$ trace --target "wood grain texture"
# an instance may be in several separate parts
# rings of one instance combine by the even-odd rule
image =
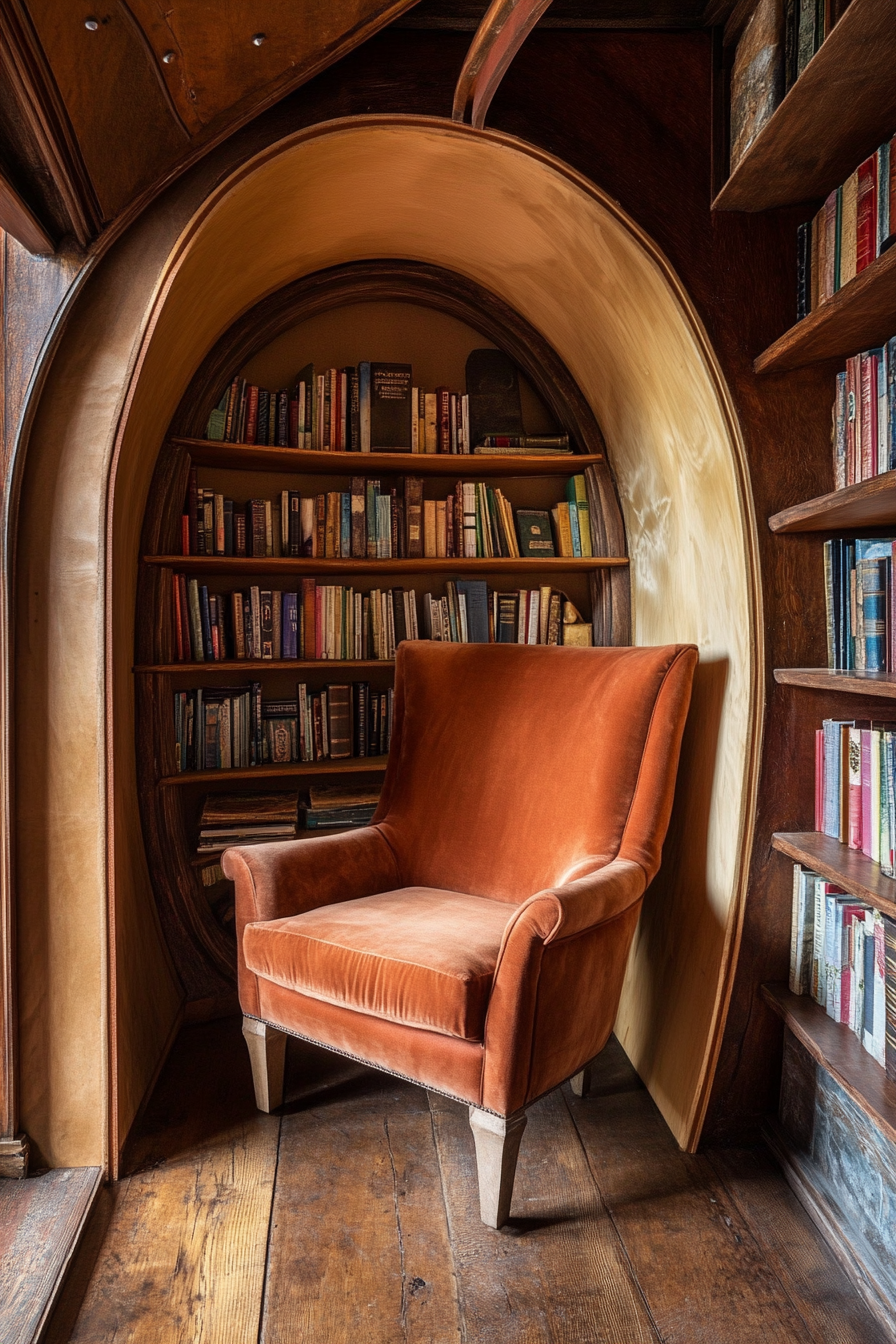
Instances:
[[[254,1111],[248,1056],[239,1037],[239,1019],[186,1030],[146,1115],[141,1136],[130,1153],[132,1173],[115,1187],[113,1208],[100,1249],[97,1269],[91,1278],[70,1337],[72,1344],[150,1343],[193,1344],[257,1339],[279,1133],[279,1119]]]
[[[711,1149],[708,1154],[711,1164],[752,1231],[767,1260],[798,1309],[813,1338],[819,1344],[888,1344],[891,1335],[873,1318],[856,1295],[853,1284],[824,1240],[815,1234],[811,1219],[792,1192],[782,1184],[780,1171],[763,1148],[748,1149]]]
[[[280,449],[212,442],[197,439],[175,438],[173,442],[187,449],[194,464],[251,470],[295,472],[305,474],[352,475],[362,471],[382,474],[407,474],[425,476],[461,477],[469,473],[479,477],[551,476],[562,477],[604,460],[601,453],[577,453],[562,457],[508,454],[497,458],[483,455],[406,454],[402,453],[330,454],[294,449]]]
[[[72,1258],[101,1185],[102,1173],[98,1168],[60,1169],[23,1181],[0,1180],[0,1300],[3,1304],[0,1337],[4,1344],[29,1344],[42,1336],[55,1304],[63,1277]]]
[[[896,9],[891,0],[854,0],[742,159],[713,203],[716,210],[760,211],[783,207],[825,196],[891,133],[896,116],[896,94],[892,81],[893,37]]]
[[[883,1266],[873,1250],[839,1209],[835,1192],[818,1168],[791,1141],[780,1125],[772,1119],[764,1125],[764,1136],[769,1148],[780,1166],[789,1184],[837,1258],[843,1271],[851,1280],[860,1299],[864,1301],[873,1319],[868,1326],[868,1339],[874,1339],[875,1321],[887,1340],[892,1339],[892,1326],[895,1303],[890,1287],[892,1279],[888,1266]]]
[[[896,301],[896,249],[891,248],[795,325],[790,327],[754,360],[755,372],[766,374],[796,369],[808,364],[844,358],[862,350],[885,343],[892,335],[894,305]]]
[[[627,1252],[590,1175],[581,1146],[560,1093],[556,1091],[527,1110],[528,1122],[520,1153],[510,1221],[502,1233],[483,1226],[480,1217],[474,1145],[466,1108],[430,1093],[430,1100],[458,1284],[467,1339],[524,1338],[528,1344],[569,1344],[583,1340],[625,1340],[627,1344],[657,1344],[660,1339],[630,1269]]]
[[[822,668],[784,669],[774,669],[775,681],[782,685],[799,686],[815,689],[866,695],[875,695],[888,698],[896,696],[896,674],[858,670],[845,671]]]
[[[614,1041],[595,1064],[597,1096],[587,1100],[568,1097],[572,1117],[580,1134],[594,1180],[624,1244],[634,1274],[662,1339],[686,1339],[689,1344],[716,1344],[726,1333],[720,1322],[727,1319],[730,1339],[741,1344],[808,1344],[813,1338],[781,1283],[767,1263],[746,1222],[705,1157],[670,1151],[662,1120]]]
[[[387,757],[361,757],[342,760],[329,760],[307,763],[303,762],[222,770],[185,771],[177,774],[165,775],[158,780],[159,787],[164,788],[179,785],[202,784],[286,778],[301,778],[364,774],[380,774],[386,770]]]
[[[778,512],[769,518],[769,528],[776,533],[789,533],[843,528],[883,526],[896,521],[896,472],[890,471],[878,476],[809,500],[802,501]]]
[[[492,0],[476,33],[459,76],[452,107],[452,119],[461,122],[469,120],[474,127],[482,129],[489,108],[500,83],[521,45],[550,4],[552,0]]]
[[[843,887],[847,891],[896,919],[896,881],[883,875],[880,866],[860,851],[855,850],[833,838],[816,832],[776,833],[771,839],[775,849]]]
[[[54,249],[54,244],[46,230],[37,217],[5,174],[0,173],[0,227],[10,234],[30,252],[36,254],[50,254]]]
[[[135,673],[143,675],[195,675],[197,669],[201,669],[203,677],[213,674],[222,674],[230,677],[241,672],[260,671],[318,672],[329,676],[333,671],[333,660],[259,660],[245,659],[241,660],[223,660],[215,662],[179,662],[159,664],[138,664],[132,669]],[[339,661],[339,668],[347,670],[383,670],[387,672],[394,668],[394,660],[368,660],[347,659]]]
[[[761,991],[765,1000],[813,1057],[829,1072],[852,1099],[892,1141],[896,1141],[896,1085],[888,1080],[883,1068],[871,1057],[847,1026],[833,1021],[821,1006],[806,996],[795,996],[784,985],[765,985]]]
[[[266,1285],[262,1344],[290,1344],[299,1339],[314,1344],[359,1339],[406,1341],[410,1344],[450,1344],[464,1336],[431,1118],[423,1090],[386,1076],[366,1072],[352,1087],[323,1097],[284,1116]],[[306,1051],[309,1067],[320,1069],[320,1052]]]
[[[535,560],[520,557],[411,559],[299,559],[283,557],[249,558],[222,556],[194,556],[158,555],[142,557],[145,564],[180,570],[190,573],[232,574],[315,575],[453,573],[462,570],[474,573],[539,573],[585,572],[614,567],[625,567],[630,562],[623,556],[584,558],[543,558]]]

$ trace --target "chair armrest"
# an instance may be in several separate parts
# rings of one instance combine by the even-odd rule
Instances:
[[[221,856],[224,874],[235,882],[237,927],[249,922],[274,920],[326,905],[368,896],[400,885],[398,867],[393,852],[376,826],[331,836],[230,848]]]
[[[505,929],[494,976],[485,1029],[484,1046],[483,1105],[507,1115],[523,1105],[528,1093],[532,1043],[535,1024],[542,959],[548,945],[609,923],[639,902],[647,885],[645,871],[634,861],[618,859],[595,872],[554,889],[539,892],[517,908]]]

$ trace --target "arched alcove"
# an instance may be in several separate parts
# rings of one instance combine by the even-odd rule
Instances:
[[[22,947],[23,1123],[52,1163],[100,1161],[107,1136],[106,1094],[112,1091],[111,1131],[127,1129],[177,1016],[177,988],[155,927],[136,805],[131,664],[139,527],[160,442],[192,375],[223,332],[258,300],[304,275],[348,262],[387,256],[440,265],[491,289],[542,334],[572,374],[604,432],[624,514],[631,558],[634,642],[695,641],[702,654],[663,872],[648,898],[629,969],[617,1031],[681,1143],[691,1147],[699,1135],[732,973],[743,900],[761,712],[755,533],[738,430],[720,373],[695,313],[663,258],[613,202],[562,163],[511,138],[434,120],[396,117],[330,122],[282,141],[242,166],[197,209],[176,241],[170,236],[177,212],[156,211],[123,240],[85,288],[60,347],[35,421],[23,479],[16,644],[17,715],[30,728],[17,757],[20,900],[32,914]],[[108,1089],[106,1031],[113,1031]]]

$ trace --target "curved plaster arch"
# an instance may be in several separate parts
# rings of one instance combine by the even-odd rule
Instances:
[[[53,613],[52,637],[67,649],[65,665],[50,652],[50,633],[18,624],[19,714],[39,706],[58,724],[63,713],[80,727],[75,766],[49,731],[42,763],[20,752],[25,806],[89,779],[90,788],[50,817],[42,871],[63,883],[58,906],[80,876],[64,850],[74,831],[102,869],[106,815],[105,769],[114,769],[115,888],[111,904],[119,919],[109,955],[147,930],[145,870],[133,782],[133,702],[130,673],[139,524],[158,447],[179,399],[202,357],[235,318],[264,295],[306,273],[352,260],[390,256],[433,262],[466,275],[500,295],[545,335],[576,378],[604,430],[624,512],[631,555],[635,643],[694,641],[701,660],[664,868],[648,899],[632,955],[617,1031],[675,1133],[685,1147],[698,1139],[733,971],[745,886],[761,722],[761,662],[755,528],[740,435],[727,391],[702,327],[671,269],[648,238],[594,185],[548,155],[510,137],[427,118],[371,117],[322,124],[281,141],[245,164],[208,196],[167,254],[160,235],[148,264],[158,282],[127,287],[127,247],[112,264],[125,297],[116,308],[108,282],[65,334],[60,376],[51,380],[34,427],[23,496],[22,536],[62,538],[41,572]],[[86,1114],[97,1089],[69,1100],[80,1140],[73,1145],[56,1121],[46,1145],[56,1161],[96,1161],[99,1133]],[[145,986],[146,1003],[131,999],[129,1011],[171,1013],[169,992]],[[103,1014],[104,968],[90,960],[94,1001]],[[114,703],[114,738],[106,758],[105,684]],[[93,898],[82,896],[99,946],[105,937]],[[138,227],[127,245],[147,276]],[[88,1055],[94,1048],[89,1028],[71,1028]],[[56,973],[61,995],[78,966]],[[84,935],[75,952],[87,958],[90,936]]]

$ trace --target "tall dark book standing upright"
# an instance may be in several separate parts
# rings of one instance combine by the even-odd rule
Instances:
[[[470,442],[475,449],[488,435],[524,435],[517,367],[503,352],[496,349],[476,349],[470,353],[466,362],[466,388],[469,398]]]

